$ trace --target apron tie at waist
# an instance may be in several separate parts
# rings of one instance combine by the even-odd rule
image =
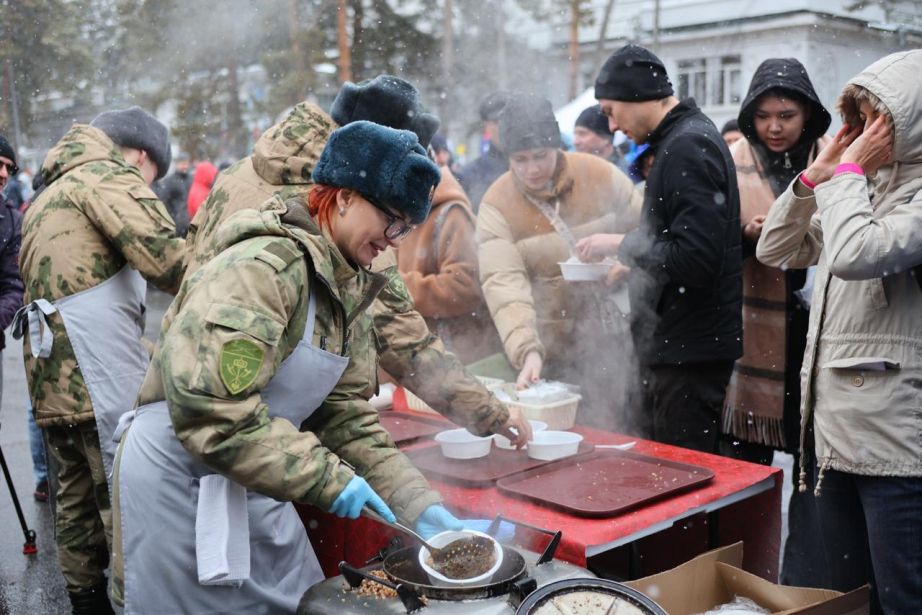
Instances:
[[[34,358],[46,358],[50,356],[53,345],[53,334],[47,322],[46,317],[58,311],[52,303],[45,299],[38,299],[19,308],[14,316],[12,332],[14,339],[21,340],[28,328],[31,353]]]
[[[125,431],[133,421],[136,415],[137,410],[132,410],[125,413],[120,416],[112,437],[112,441],[115,443],[119,443]]]

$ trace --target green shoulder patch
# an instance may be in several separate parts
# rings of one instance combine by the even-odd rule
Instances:
[[[253,384],[259,373],[264,357],[264,351],[254,342],[244,339],[237,339],[225,343],[222,348],[219,359],[220,378],[231,394],[237,394]]]
[[[280,272],[287,268],[290,264],[303,257],[303,255],[297,248],[275,242],[269,244],[263,248],[263,250],[255,255],[256,259],[266,263],[278,272]]]

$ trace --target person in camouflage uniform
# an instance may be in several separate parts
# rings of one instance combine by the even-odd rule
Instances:
[[[102,340],[115,334],[103,310],[95,320],[91,312],[81,328],[66,320],[65,307],[129,274],[139,275],[163,291],[174,293],[182,276],[183,240],[175,238],[173,221],[148,185],[169,168],[168,129],[138,107],[129,110],[103,113],[91,125],[75,124],[49,152],[41,170],[46,188],[25,213],[20,265],[25,287],[25,306],[18,314],[14,333],[22,338],[28,320],[30,333],[24,336],[24,356],[30,396],[37,424],[44,430],[49,452],[56,460],[58,485],[55,526],[58,557],[75,613],[111,613],[105,589],[111,531],[111,515],[104,454],[109,439],[97,430],[96,401],[88,383],[98,390],[98,383],[86,378],[88,366],[79,360],[73,336],[97,336]],[[114,387],[122,390],[123,411],[129,411],[144,370],[134,379],[121,379]],[[138,334],[127,342],[132,352],[145,354],[139,342],[144,323],[130,323]],[[136,302],[129,308],[141,313],[144,307]],[[108,368],[116,373],[121,367],[115,363]],[[141,295],[142,302],[144,283],[139,276]],[[48,344],[38,342],[47,334]]]
[[[164,318],[159,342],[139,396],[140,406],[122,438],[115,469],[116,490],[113,599],[132,614],[156,601],[158,612],[294,612],[304,590],[323,578],[291,501],[305,502],[354,519],[365,504],[390,521],[399,518],[425,535],[462,525],[439,504],[441,498],[393,443],[367,399],[373,393],[374,349],[353,345],[355,323],[387,280],[366,270],[375,251],[400,239],[402,228],[425,217],[438,172],[412,134],[359,121],[334,133],[314,172],[319,188],[337,187],[324,212],[322,197],[310,196],[316,224],[299,201],[284,203],[278,195],[258,209],[243,210],[228,219],[214,235],[216,256],[186,279]],[[183,505],[191,498],[203,498],[214,475],[248,491],[239,504],[248,510],[249,569],[223,581],[236,583],[236,589],[209,586],[201,534],[222,515]],[[313,356],[311,368],[289,368],[306,356]],[[374,165],[371,159],[383,160],[383,171],[359,172]],[[340,367],[325,374],[329,363]]]
[[[241,160],[220,174],[207,198],[192,221],[187,238],[186,275],[191,275],[215,255],[213,236],[220,224],[235,212],[254,207],[275,194],[284,200],[296,199],[303,203],[312,186],[311,172],[329,136],[339,123],[364,120],[416,132],[425,147],[438,121],[422,112],[414,86],[398,78],[383,75],[358,85],[347,83],[334,102],[332,111],[336,121],[314,104],[305,101],[296,105],[284,119],[267,130],[256,143],[253,154]],[[369,317],[357,322],[353,344],[376,344],[381,368],[447,418],[479,435],[499,433],[509,436],[518,444],[524,444],[530,436],[530,427],[517,410],[510,411],[490,393],[430,331],[423,317],[418,313],[397,268],[394,250],[386,250],[373,261],[372,270],[387,277],[388,283],[372,304]]]

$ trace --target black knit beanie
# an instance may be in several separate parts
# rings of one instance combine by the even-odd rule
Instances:
[[[15,152],[12,146],[6,138],[2,135],[0,135],[0,156],[7,158],[13,162],[13,164],[18,166],[16,157]]]
[[[134,106],[123,110],[107,111],[99,114],[90,124],[105,133],[116,145],[145,151],[157,167],[157,179],[163,178],[170,166],[172,156],[170,146],[168,129],[152,115],[138,106]]]
[[[525,94],[510,96],[499,116],[500,144],[504,152],[510,155],[523,150],[546,147],[557,148],[561,145],[560,132],[550,101],[541,97]]]
[[[437,130],[440,124],[439,119],[433,115],[426,113],[420,102],[418,90],[407,81],[395,76],[383,74],[357,84],[350,82],[343,84],[330,109],[330,115],[339,126],[344,126],[352,122],[363,120],[372,122],[395,129],[408,130],[416,134],[421,145],[427,148],[432,136]]]
[[[610,56],[601,69],[595,83],[595,97],[600,100],[604,99],[631,102],[638,102],[661,99],[673,95],[673,88],[662,62],[655,54],[640,46],[629,44],[616,51]]]
[[[609,128],[608,118],[602,113],[600,105],[597,104],[582,111],[575,122],[575,127],[584,127],[601,136],[611,138],[614,134]]]

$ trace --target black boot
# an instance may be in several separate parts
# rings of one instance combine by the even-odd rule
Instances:
[[[106,583],[102,583],[92,588],[80,590],[75,592],[69,592],[69,598],[73,607],[72,611],[73,615],[115,615],[109,600]]]

